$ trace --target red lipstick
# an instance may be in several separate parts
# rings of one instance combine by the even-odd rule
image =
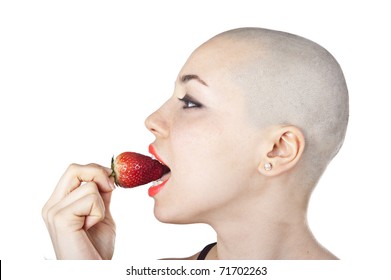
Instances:
[[[151,154],[159,161],[165,165],[166,165],[162,160],[157,154],[153,145],[151,143],[148,148],[150,154]]]
[[[148,190],[148,194],[150,197],[154,197],[155,195],[161,191],[161,190],[165,185],[169,179],[170,177],[166,175],[170,173],[166,173],[160,180],[162,180],[162,183],[159,184],[151,187]],[[154,146],[151,144],[150,144],[148,149],[150,154],[151,154],[159,161],[163,164],[166,165],[163,160],[159,157],[155,150]]]
[[[150,187],[148,190],[148,194],[150,197],[154,197],[157,193],[159,193],[162,188],[163,188],[166,183],[167,183],[168,179],[164,181],[160,184],[155,186]]]

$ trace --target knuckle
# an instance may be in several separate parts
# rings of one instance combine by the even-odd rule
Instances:
[[[100,201],[101,197],[99,194],[100,193],[95,192],[93,193],[88,194],[88,198],[91,203],[95,203]]]
[[[86,165],[88,167],[94,170],[94,173],[98,176],[107,176],[107,172],[101,165],[94,163],[90,163]]]
[[[42,218],[46,221],[48,217],[48,207],[46,203],[43,208],[41,210],[41,214]]]
[[[54,222],[58,212],[56,208],[54,207],[52,207],[46,210],[45,222],[48,224],[54,224]]]
[[[75,173],[77,169],[78,170],[80,167],[80,165],[75,163],[71,163],[68,167],[66,171],[68,173]]]
[[[47,202],[46,203],[41,210],[41,215],[44,220],[44,221],[48,221],[50,213],[51,213],[52,206],[50,200]]]
[[[99,171],[100,175],[103,176],[107,177],[108,176],[107,171],[103,168],[105,167],[100,166]]]
[[[85,194],[87,195],[91,194],[98,193],[98,189],[96,184],[92,181],[91,182],[87,182],[84,184],[83,185],[83,189]]]
[[[98,221],[103,221],[105,218],[105,213],[103,209],[99,209],[101,210],[99,211],[98,212],[95,216]]]
[[[105,206],[104,205],[103,200],[99,193],[91,193],[93,194],[89,194],[88,197],[90,200],[91,205],[95,205],[98,210],[99,210],[99,214],[103,216],[101,217],[104,217],[105,210]]]

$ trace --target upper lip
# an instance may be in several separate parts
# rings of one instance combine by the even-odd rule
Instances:
[[[163,164],[168,167],[167,165],[156,152],[156,151],[153,145],[151,144],[150,144],[148,149],[150,154],[152,154],[157,160]]]

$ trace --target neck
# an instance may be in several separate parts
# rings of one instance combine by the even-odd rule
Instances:
[[[311,233],[306,225],[305,221],[295,224],[292,223],[288,224],[262,219],[256,221],[251,221],[251,226],[241,224],[233,221],[224,225],[218,226],[216,228],[218,246],[216,253],[217,259],[296,259],[295,255],[302,254],[299,250],[305,247],[309,240],[313,239]]]
[[[308,197],[295,196],[295,194],[288,195],[279,193],[274,188],[273,193],[264,193],[260,196],[254,195],[241,199],[236,203],[224,209],[209,223],[215,230],[217,234],[217,245],[209,257],[219,259],[298,259],[329,258],[323,254],[327,251],[317,243],[308,226],[306,217],[308,201]],[[250,209],[244,213],[243,209]]]

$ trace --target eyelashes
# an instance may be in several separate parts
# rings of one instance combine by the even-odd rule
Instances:
[[[187,94],[182,98],[178,98],[183,104],[183,109],[201,108],[204,106],[202,104],[197,101],[192,97]]]

